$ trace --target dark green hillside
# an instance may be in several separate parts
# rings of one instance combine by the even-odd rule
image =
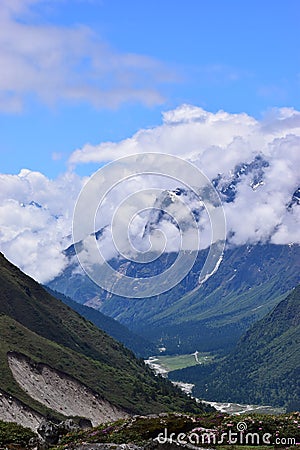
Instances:
[[[178,371],[172,373],[171,377],[196,383],[195,395],[211,400],[263,404],[269,404],[275,406],[285,406],[291,410],[300,410],[300,284],[264,318],[258,322],[242,337],[233,353],[219,363],[210,366],[189,368]]]
[[[53,296],[57,298],[77,312],[102,330],[134,352],[136,356],[146,358],[157,353],[157,347],[153,344],[140,336],[132,332],[125,326],[108,316],[95,309],[81,304],[74,301],[69,297],[67,297],[63,294],[53,290],[48,287],[44,288]]]
[[[195,411],[199,408],[194,402],[165,380],[155,377],[151,371],[127,349],[57,299],[53,297],[37,283],[10,263],[0,253],[0,326],[1,348],[0,357],[1,389],[18,398],[28,405],[40,411],[45,409],[32,400],[19,387],[14,380],[7,364],[7,351],[14,351],[25,354],[34,361],[45,363],[54,368],[71,375],[93,389],[114,404],[134,413],[148,413],[175,410]]]

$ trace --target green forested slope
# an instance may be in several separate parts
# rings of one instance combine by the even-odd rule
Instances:
[[[53,296],[57,298],[77,312],[105,332],[118,341],[124,344],[128,348],[132,350],[138,357],[146,358],[157,353],[157,348],[155,345],[129,330],[128,328],[110,317],[93,308],[83,305],[74,301],[70,298],[59,292],[53,290],[46,286],[45,289]]]
[[[241,339],[232,354],[222,360],[210,366],[189,368],[172,373],[172,377],[190,381],[196,383],[195,395],[217,401],[225,401],[264,404],[279,406],[283,405],[292,410],[300,408],[300,284],[264,318],[255,324]]]
[[[0,253],[0,335],[1,341],[0,364],[0,388],[38,410],[45,409],[31,400],[18,386],[12,376],[7,363],[7,351],[16,351],[26,355],[36,362],[42,362],[73,376],[116,405],[134,413],[147,413],[171,410],[197,410],[197,405],[165,380],[155,377],[146,366],[121,344],[115,341],[91,323],[45,291],[41,286],[10,263]]]

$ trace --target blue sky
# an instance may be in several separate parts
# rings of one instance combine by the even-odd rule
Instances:
[[[288,106],[299,110],[300,67],[299,54],[300,33],[299,29],[300,5],[298,0],[233,1],[171,0],[85,0],[3,0],[0,12],[0,57],[2,64],[0,79],[0,145],[2,173],[17,173],[23,168],[40,171],[53,178],[67,170],[67,161],[72,152],[88,143],[95,145],[107,141],[117,141],[129,137],[140,129],[160,125],[162,112],[171,110],[185,103],[201,107],[212,113],[222,109],[230,113],[245,112],[258,119],[271,108]],[[76,171],[80,174],[89,174],[96,166],[88,164],[77,166]]]

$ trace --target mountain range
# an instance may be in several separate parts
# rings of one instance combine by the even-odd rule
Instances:
[[[175,279],[173,288],[154,296],[145,298],[128,298],[107,291],[93,282],[78,262],[77,255],[89,256],[89,245],[91,238],[96,240],[98,246],[105,246],[109,226],[106,225],[65,249],[64,254],[67,261],[65,269],[47,284],[51,289],[60,292],[81,304],[94,308],[115,319],[148,341],[166,348],[166,352],[172,354],[205,351],[228,353],[251,325],[262,318],[270,311],[299,283],[300,255],[300,245],[292,242],[288,244],[275,244],[271,234],[276,232],[276,226],[268,237],[249,237],[238,244],[234,238],[234,230],[228,233],[225,251],[218,253],[222,241],[214,243],[215,267],[202,282],[199,278],[209,252],[209,247],[188,249],[196,261],[189,272],[177,285]],[[205,201],[216,207],[215,201],[205,187],[194,191],[185,186],[170,189],[166,189],[156,196],[152,208],[139,218],[139,225],[130,236],[137,248],[144,248],[145,241],[149,243],[157,231],[171,230],[171,239],[178,232],[189,235],[191,229],[198,226],[205,237]],[[262,154],[258,154],[251,160],[237,164],[228,172],[220,173],[211,180],[216,196],[220,198],[225,208],[230,208],[238,202],[241,189],[246,188],[254,196],[266,195],[272,161]],[[171,246],[159,255],[153,254],[148,263],[140,263],[116,253],[107,263],[114,269],[111,284],[115,289],[124,275],[130,279],[148,278],[164,272],[175,263],[179,252]],[[280,199],[283,215],[295,216],[299,205],[299,189],[296,183],[285,198]],[[183,204],[188,207],[190,214],[186,212]],[[244,227],[238,219],[239,227]]]
[[[124,298],[108,293],[92,282],[80,268],[74,256],[74,245],[66,251],[70,263],[63,273],[49,283],[49,287],[70,297],[78,302],[94,308],[126,325],[130,330],[157,344],[163,345],[169,353],[187,353],[197,351],[210,351],[227,352],[232,349],[244,332],[256,321],[260,319],[276,305],[299,282],[300,246],[296,244],[280,245],[267,243],[255,245],[227,246],[222,261],[217,272],[199,287],[198,281],[199,273],[207,255],[207,250],[200,250],[192,269],[182,282],[169,291],[158,296],[145,299],[132,299]],[[139,265],[119,259],[112,262],[128,276],[134,276],[142,271],[146,274],[159,272],[174,261],[176,254],[164,253],[154,262]]]
[[[195,250],[195,264],[185,278],[168,291],[149,298],[127,298],[108,292],[93,282],[82,269],[76,257],[76,253],[88,252],[87,240],[83,239],[64,250],[68,263],[64,271],[49,283],[49,287],[69,296],[80,304],[91,307],[116,320],[138,335],[164,349],[166,354],[174,355],[198,352],[210,352],[215,358],[213,364],[190,367],[171,374],[172,380],[196,384],[192,394],[211,401],[264,404],[275,406],[283,406],[290,410],[299,408],[299,321],[299,292],[300,246],[295,243],[280,245],[268,240],[235,245],[228,238],[224,252],[217,263],[217,269],[201,283],[199,276],[210,249]],[[172,191],[165,191],[157,198],[153,209],[144,222],[142,236],[150,238],[157,228],[163,229],[166,223],[184,232],[188,231],[193,225],[184,214],[179,214],[181,220],[175,221],[170,213],[183,200],[188,203],[195,223],[201,223],[204,206],[195,200],[195,194],[184,188],[178,188]],[[228,177],[221,175],[212,181],[224,204],[235,202],[239,184],[244,176],[248,176],[251,190],[257,190],[264,182],[264,173],[270,164],[258,156],[252,163],[238,165]],[[134,279],[157,275],[173,265],[178,255],[177,251],[165,251],[155,259],[155,253],[149,263],[141,264],[118,255],[108,261],[115,271],[114,287],[118,285],[120,273]],[[299,188],[293,194],[284,208],[292,214],[299,204]],[[102,228],[92,236],[101,244],[106,232]]]

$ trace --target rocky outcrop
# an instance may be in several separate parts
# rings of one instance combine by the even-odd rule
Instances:
[[[14,422],[18,424],[36,431],[40,424],[43,419],[42,415],[30,408],[14,397],[0,390],[0,417],[2,421],[9,422]]]
[[[40,424],[37,430],[38,436],[37,434],[36,442],[32,442],[33,444],[35,443],[38,448],[47,448],[50,446],[58,444],[61,437],[69,432],[73,432],[79,429],[86,428],[76,423],[71,419],[64,421],[57,424],[50,421],[44,419]],[[89,424],[90,428],[92,426],[90,422]]]

